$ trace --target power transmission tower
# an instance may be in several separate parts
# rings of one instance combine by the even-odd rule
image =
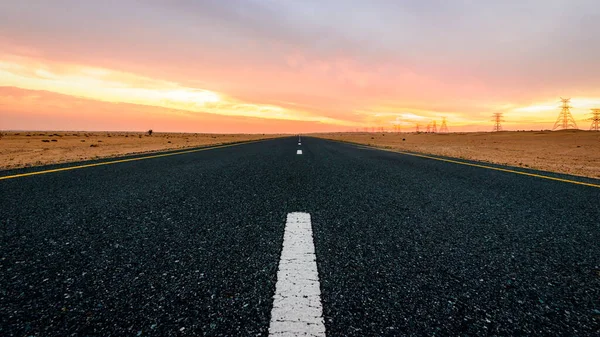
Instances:
[[[420,131],[420,126],[417,122],[416,127],[416,133],[419,133]]]
[[[561,97],[562,104],[562,108],[557,120],[554,125],[553,130],[555,130],[560,127],[565,130],[570,129],[578,129],[575,121],[570,111],[571,106],[569,105],[570,101],[570,97],[566,99]]]
[[[443,117],[442,124],[440,128],[439,133],[449,133],[449,131],[447,125],[446,117]]]
[[[592,123],[590,129],[591,130],[596,131],[600,131],[600,109],[592,109],[592,117],[588,119],[592,121]]]
[[[436,121],[433,121],[432,127],[432,131],[433,133],[437,133],[437,130]]]
[[[492,131],[495,132],[502,131],[501,121],[502,122],[504,122],[503,117],[503,113],[499,112],[493,114],[494,120],[494,126]]]
[[[430,133],[431,131],[431,123],[428,123],[426,129],[426,133]]]

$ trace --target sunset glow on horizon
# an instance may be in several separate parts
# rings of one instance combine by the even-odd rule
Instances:
[[[399,126],[401,131],[414,131],[416,126],[446,118],[451,131],[491,131],[491,114],[504,112],[506,130],[551,129],[560,110],[560,97],[572,97],[573,114],[581,129],[587,129],[590,109],[600,107],[600,35],[595,27],[600,9],[594,1],[541,0],[471,3],[463,1],[393,1],[354,2],[330,1],[282,2],[266,0],[202,1],[110,1],[103,3],[60,0],[54,2],[34,1],[0,3],[0,130],[64,129],[79,130],[154,130],[176,132],[242,132],[246,133],[350,131]]]

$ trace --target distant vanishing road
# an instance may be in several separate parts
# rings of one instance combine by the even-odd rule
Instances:
[[[26,171],[0,173],[0,336],[297,336],[418,336],[497,335],[600,336],[600,181],[528,171],[569,181],[555,180],[395,153],[313,138],[289,137],[193,152],[19,177],[1,178]]]

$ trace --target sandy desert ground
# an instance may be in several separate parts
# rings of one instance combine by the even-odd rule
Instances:
[[[88,160],[139,153],[152,152],[220,144],[277,137],[279,135],[247,134],[201,134],[179,133],[155,133],[149,136],[145,133],[127,132],[58,132],[22,131],[20,132],[3,132],[0,141],[0,170],[69,162]]]
[[[405,133],[339,133],[315,134],[315,136],[330,139],[360,143],[390,149],[440,155],[519,167],[523,167],[595,178],[600,178],[600,132],[572,130],[562,131],[539,131],[484,133],[451,133],[447,134]]]

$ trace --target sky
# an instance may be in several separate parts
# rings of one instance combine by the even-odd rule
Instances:
[[[551,129],[560,111],[560,97],[572,97],[572,113],[580,128],[589,129],[590,108],[600,108],[600,3],[596,0],[286,0],[106,0],[0,1],[0,130],[106,130],[237,133],[353,131],[377,128],[410,132],[446,117],[450,131],[492,131],[492,113],[504,112],[503,128],[508,130]]]

